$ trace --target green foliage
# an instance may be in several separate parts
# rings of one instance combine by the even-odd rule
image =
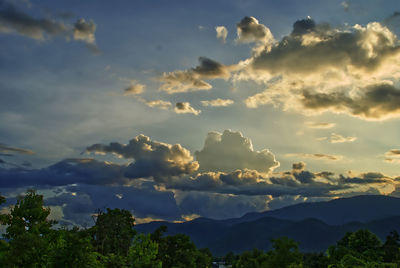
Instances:
[[[381,261],[383,254],[382,248],[382,244],[378,237],[367,229],[362,229],[355,232],[347,233],[342,239],[337,242],[337,245],[328,247],[328,255],[331,263],[340,263],[344,257],[346,261],[354,260],[351,257],[352,257],[363,262],[364,263],[372,261]]]
[[[109,209],[104,213],[99,213],[95,224],[92,228],[81,230],[77,227],[70,229],[65,228],[53,229],[54,221],[47,220],[51,210],[44,207],[43,196],[39,195],[33,190],[28,190],[25,196],[19,197],[17,202],[8,214],[0,214],[0,223],[7,226],[4,236],[8,241],[0,240],[0,267],[78,267],[89,268],[93,267],[108,268],[118,267],[123,268],[164,268],[197,267],[206,268],[212,266],[212,254],[207,248],[198,250],[188,236],[181,234],[163,236],[167,229],[164,225],[151,234],[139,234],[135,236],[134,225],[134,219],[129,211],[117,209]],[[376,235],[367,230],[358,230],[347,234],[334,245],[329,247],[326,256],[322,253],[301,253],[296,242],[291,239],[284,237],[272,240],[272,249],[266,252],[256,249],[244,252],[240,255],[229,253],[223,258],[228,266],[252,268],[327,268],[394,268],[400,266],[400,236],[396,231],[392,231],[387,237],[383,245]],[[0,204],[5,202],[5,198],[0,196]]]
[[[150,239],[150,235],[138,234],[140,235],[136,236],[129,250],[128,259],[129,267],[146,268],[161,268],[162,264],[160,260],[157,259],[158,249],[158,243]]]
[[[400,264],[400,237],[397,231],[392,231],[386,238],[386,240],[383,246],[384,256],[384,261],[387,262],[397,263]]]
[[[54,230],[50,235],[49,240],[49,253],[47,265],[49,267],[100,267],[102,266],[98,259],[99,255],[95,252],[94,252],[90,235],[86,230],[80,230],[74,227],[71,231],[64,228],[58,230]]]
[[[327,256],[326,256],[322,253],[305,253],[303,256],[303,266],[309,268],[324,268],[328,267],[329,263],[329,260]]]
[[[273,246],[273,250],[269,252],[269,267],[280,267],[284,268],[294,264],[300,264],[302,260],[302,255],[298,248],[298,244],[293,240],[286,237],[281,238],[272,240]]]
[[[107,209],[106,213],[101,212],[98,214],[95,226],[90,229],[93,235],[93,240],[95,248],[99,253],[106,256],[112,254],[124,256],[128,256],[128,251],[132,240],[136,232],[133,228],[134,224],[134,219],[132,215],[129,211],[125,210],[115,209]]]
[[[10,213],[4,217],[3,223],[8,225],[4,237],[10,239],[8,252],[6,253],[7,265],[10,267],[41,267],[45,265],[49,249],[48,236],[51,232],[51,228],[54,222],[47,219],[50,213],[50,208],[44,208],[43,196],[36,194],[35,190],[28,190],[25,196],[19,197],[16,205],[12,208]]]

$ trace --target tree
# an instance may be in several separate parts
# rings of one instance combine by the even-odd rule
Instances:
[[[105,213],[102,212],[98,214],[95,226],[91,228],[95,249],[101,254],[106,256],[107,255],[112,254],[126,257],[133,238],[136,232],[133,228],[134,224],[134,219],[132,215],[129,211],[125,210],[117,209],[111,209],[107,208],[107,212]]]
[[[142,268],[162,268],[162,262],[157,259],[158,249],[158,243],[152,240],[151,239],[149,234],[146,235],[144,234],[140,234],[136,236],[129,250],[128,257],[128,261],[129,267]]]
[[[49,243],[49,253],[46,267],[102,267],[102,266],[98,259],[98,254],[94,251],[90,235],[86,230],[80,230],[76,226],[70,230],[63,228],[54,231],[50,234]]]
[[[362,262],[375,261],[381,261],[383,253],[382,250],[382,244],[378,237],[367,229],[362,229],[355,232],[348,232],[342,239],[337,242],[337,244],[328,248],[328,255],[331,263],[339,263],[346,256],[345,262],[359,260]]]
[[[272,240],[273,250],[268,252],[268,267],[291,267],[301,264],[302,260],[302,255],[298,248],[298,244],[293,240],[286,237],[281,238]]]
[[[304,253],[303,256],[303,263],[304,267],[311,268],[325,268],[328,266],[329,262],[329,260],[327,256],[326,256],[322,253]]]
[[[400,261],[400,237],[397,231],[396,232],[395,230],[390,232],[390,233],[386,238],[386,240],[383,246],[384,256],[384,261],[386,262],[390,262],[399,263]]]
[[[44,266],[48,252],[48,245],[47,236],[51,231],[51,227],[56,222],[47,219],[50,213],[50,208],[44,208],[43,196],[36,194],[35,190],[31,189],[27,191],[25,196],[19,197],[17,203],[11,210],[11,212],[3,217],[3,223],[8,225],[4,237],[10,240],[9,245],[9,250],[6,255],[7,261],[9,266],[28,267],[37,267]]]

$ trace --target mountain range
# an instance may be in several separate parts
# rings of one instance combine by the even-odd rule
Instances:
[[[390,231],[397,230],[400,234],[400,198],[380,195],[364,195],[347,198],[341,198],[323,202],[303,203],[289,206],[275,210],[248,213],[239,218],[219,220],[204,218],[200,218],[181,223],[174,223],[159,221],[136,225],[135,229],[140,232],[147,233],[152,232],[162,225],[166,225],[168,229],[167,235],[182,233],[188,235],[199,248],[208,247],[214,255],[221,256],[231,251],[237,253],[256,248],[268,251],[271,247],[271,239],[286,236],[298,242],[301,250],[309,252],[314,251],[325,251],[329,245],[334,245],[346,232],[350,232],[365,228],[375,233],[384,241]]]

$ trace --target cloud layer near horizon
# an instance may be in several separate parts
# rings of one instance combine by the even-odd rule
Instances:
[[[228,209],[218,218],[237,217],[249,210],[268,210],[268,203],[276,199],[281,203],[300,197],[306,199],[331,198],[343,195],[369,193],[390,193],[396,190],[399,179],[374,172],[356,174],[336,175],[329,171],[313,172],[307,170],[304,162],[294,163],[291,171],[281,172],[272,172],[279,164],[269,150],[254,151],[251,141],[240,133],[227,130],[222,133],[210,132],[201,151],[195,152],[196,162],[189,151],[179,144],[174,145],[151,140],[148,136],[140,135],[130,140],[128,144],[113,142],[109,144],[94,144],[87,147],[87,153],[108,154],[124,159],[125,163],[116,163],[88,158],[66,159],[48,167],[40,169],[10,168],[0,168],[0,188],[5,189],[20,189],[33,186],[39,189],[58,189],[53,196],[46,200],[48,205],[61,206],[63,214],[62,222],[84,226],[90,224],[90,216],[96,208],[110,207],[128,208],[141,221],[148,219],[182,220],[192,214],[209,217],[216,217],[219,207]],[[387,155],[397,155],[397,150],[393,149]]]

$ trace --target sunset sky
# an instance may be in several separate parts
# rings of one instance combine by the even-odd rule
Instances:
[[[0,0],[0,192],[13,204],[17,195],[33,187],[43,194],[54,218],[63,223],[87,226],[92,224],[91,214],[99,208],[116,207],[130,210],[139,223],[156,219],[182,221],[201,216],[220,219],[240,216],[247,212],[268,210],[299,202],[314,201],[364,194],[389,194],[400,197],[400,40],[400,8],[398,0],[320,1],[225,0],[217,1],[74,1]]]

